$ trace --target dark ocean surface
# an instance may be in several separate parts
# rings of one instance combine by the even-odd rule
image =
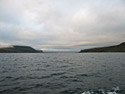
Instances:
[[[37,53],[39,54],[33,53],[34,54],[22,53],[1,53],[0,56],[0,94],[81,94],[83,91],[91,89],[96,90],[100,88],[106,89],[110,89],[114,86],[119,86],[123,91],[124,89],[123,94],[125,94],[125,53]]]

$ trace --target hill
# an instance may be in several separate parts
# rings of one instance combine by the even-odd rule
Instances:
[[[125,42],[122,43],[118,45],[106,47],[95,48],[82,50],[81,49],[80,53],[85,52],[125,52]]]
[[[40,50],[37,50],[29,46],[21,46],[15,45],[11,47],[8,47],[0,48],[0,53],[42,53],[44,51]]]

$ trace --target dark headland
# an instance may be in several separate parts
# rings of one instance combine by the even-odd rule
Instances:
[[[29,46],[23,46],[13,45],[15,46],[7,47],[0,48],[0,53],[43,53],[43,51],[41,50],[37,50]]]
[[[94,48],[81,50],[80,53],[87,52],[125,52],[125,42],[122,43],[118,45],[113,46],[105,47]]]

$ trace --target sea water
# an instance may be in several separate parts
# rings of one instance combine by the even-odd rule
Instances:
[[[92,90],[97,90],[102,89],[106,90],[111,88],[115,86],[119,86],[119,88],[123,90],[123,92],[119,94],[125,94],[125,53],[1,53],[0,56],[0,94],[81,94],[85,91]]]

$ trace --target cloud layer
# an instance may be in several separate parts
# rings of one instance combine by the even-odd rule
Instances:
[[[106,45],[118,43],[125,41],[124,39],[125,35],[125,1],[123,0],[0,0],[0,44],[1,46],[6,45],[11,45],[15,44],[22,45],[29,45],[34,47],[38,49],[49,50],[66,50],[64,51],[73,50],[79,50],[81,49],[93,47]]]

